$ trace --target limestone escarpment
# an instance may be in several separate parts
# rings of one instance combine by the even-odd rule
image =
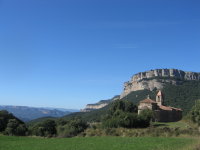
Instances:
[[[133,91],[144,90],[144,89],[153,90],[154,88],[161,89],[162,89],[164,85],[166,82],[169,83],[176,85],[183,80],[200,80],[200,73],[192,72],[186,72],[181,70],[175,69],[157,69],[148,71],[144,72],[141,72],[137,74],[133,75],[130,81],[124,83],[124,90],[120,96],[121,99]]]
[[[110,103],[104,103],[100,104],[87,104],[85,108],[80,111],[82,112],[90,112],[90,111],[102,108],[108,105]]]
[[[82,112],[90,112],[90,111],[102,108],[106,106],[113,101],[117,100],[117,98],[118,100],[120,96],[118,95],[116,96],[113,97],[113,98],[106,100],[102,100],[97,103],[93,104],[87,104],[85,108],[80,111]]]

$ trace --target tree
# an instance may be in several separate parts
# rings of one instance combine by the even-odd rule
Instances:
[[[20,123],[18,120],[14,119],[9,119],[7,126],[4,132],[4,134],[9,135],[23,136],[26,135],[27,128],[26,128],[25,124]]]
[[[154,117],[154,112],[152,110],[146,109],[144,110],[138,115],[138,121],[139,119],[138,124],[138,126],[144,127],[148,127],[149,126],[151,121]]]
[[[135,112],[136,114],[137,110],[137,106],[132,103],[132,102],[125,100],[118,100],[113,103],[112,104],[110,109],[109,112],[111,114],[115,113],[116,111],[131,112]]]
[[[194,106],[193,106],[191,111],[189,115],[190,119],[195,123],[197,123],[200,127],[200,100],[197,100]]]
[[[85,130],[88,126],[89,125],[80,118],[74,118],[74,119],[66,121],[63,121],[62,120],[62,124],[58,125],[58,136],[63,137],[72,137],[77,135]],[[63,122],[65,122],[65,124],[63,124]]]
[[[32,134],[38,136],[51,137],[56,135],[57,133],[56,126],[56,122],[53,120],[47,119],[49,120],[46,120],[42,122],[37,124],[30,128],[31,135]]]
[[[1,112],[0,110],[0,132],[4,131],[6,129],[7,125],[9,119],[14,119],[15,117],[7,111],[6,110],[2,110]]]
[[[6,110],[2,110],[1,112],[0,110],[0,132],[2,132],[7,135],[18,135],[22,136],[26,135],[27,128],[26,128],[25,124],[21,120],[17,118],[13,115],[7,111]]]
[[[151,112],[144,111],[141,115],[138,115],[137,112],[137,106],[136,106],[131,102],[124,100],[118,100],[113,103],[107,115],[106,114],[102,120],[102,123],[103,127],[108,128],[116,128],[120,127],[129,128],[146,127],[149,126],[151,118]]]

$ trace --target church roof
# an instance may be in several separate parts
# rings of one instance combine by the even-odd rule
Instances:
[[[158,107],[163,110],[173,111],[172,110],[172,108],[170,107],[165,106],[161,105]]]
[[[182,109],[173,107],[160,105],[159,108],[163,110],[173,111],[172,110],[182,111]]]
[[[157,103],[153,100],[149,99],[145,99],[145,100],[140,101],[140,103]]]
[[[173,109],[180,111],[182,111],[182,109],[180,108],[170,107]]]

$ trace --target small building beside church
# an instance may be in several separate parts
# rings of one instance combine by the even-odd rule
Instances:
[[[164,106],[163,104],[164,100],[164,94],[160,91],[159,91],[156,96],[156,101],[153,100],[148,97],[148,98],[139,102],[138,109],[138,113],[139,115],[141,111],[147,109],[153,110],[154,112],[155,121],[160,122],[173,122],[178,121],[182,119],[182,109],[168,106]]]

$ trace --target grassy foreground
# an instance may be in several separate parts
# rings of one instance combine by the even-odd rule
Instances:
[[[193,145],[197,143],[197,140],[190,138],[171,138],[151,137],[140,137],[136,138],[126,137],[87,137],[65,138],[54,138],[50,139],[38,138],[22,137],[18,137],[0,136],[0,150],[166,150],[183,149],[185,150],[192,147]]]

